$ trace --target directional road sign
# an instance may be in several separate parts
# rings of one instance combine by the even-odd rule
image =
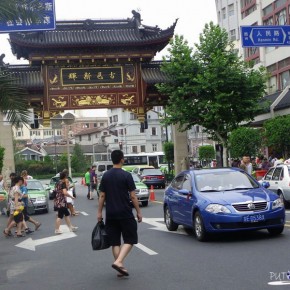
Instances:
[[[20,18],[18,19],[8,19],[10,20],[4,22],[0,22],[0,33],[18,32],[21,31],[29,31],[50,30],[54,30],[56,26],[55,19],[55,5],[54,0],[39,0],[39,2],[43,3],[45,11],[42,16],[38,23],[33,24],[29,22],[21,20]]]
[[[278,46],[290,46],[290,25],[285,25],[283,26],[241,26],[241,30],[242,44],[243,47],[255,47]]]

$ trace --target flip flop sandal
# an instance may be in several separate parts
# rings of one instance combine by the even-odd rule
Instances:
[[[120,267],[114,264],[112,264],[112,268],[114,269],[124,276],[129,276],[129,274],[127,270],[123,267]]]
[[[5,237],[7,237],[11,236],[8,231],[8,234],[4,229],[3,231],[3,235],[4,233]]]

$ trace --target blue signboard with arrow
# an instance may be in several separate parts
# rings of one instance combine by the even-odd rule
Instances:
[[[241,30],[242,46],[245,47],[251,47],[282,46],[290,46],[290,25],[284,25],[282,26],[241,26]]]

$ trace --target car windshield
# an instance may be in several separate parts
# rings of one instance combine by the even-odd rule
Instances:
[[[27,189],[30,190],[44,190],[42,183],[39,181],[27,181]]]
[[[132,175],[134,182],[140,182],[140,178],[135,174],[132,174]]]
[[[163,175],[163,173],[158,169],[144,169],[142,173],[142,175]]]
[[[258,188],[259,186],[255,181],[245,174],[239,171],[226,171],[222,172],[215,172],[200,174],[196,174],[195,178],[196,184],[197,189],[201,192],[210,192],[223,191],[227,190],[228,191],[233,190]]]

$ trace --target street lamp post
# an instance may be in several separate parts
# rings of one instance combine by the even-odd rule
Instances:
[[[59,114],[52,118],[52,122],[57,122],[54,124],[59,124],[65,126],[66,136],[67,151],[68,165],[69,176],[72,176],[71,163],[70,151],[69,142],[69,125],[73,124],[75,120],[75,116],[74,115],[70,113],[66,113],[66,114],[62,116],[63,115]]]

